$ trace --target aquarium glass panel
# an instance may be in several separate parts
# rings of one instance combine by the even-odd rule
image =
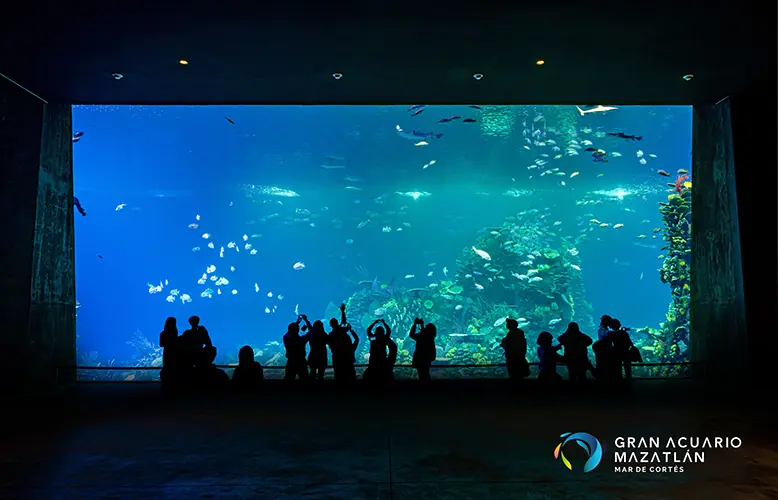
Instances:
[[[188,317],[198,314],[218,349],[217,364],[235,364],[240,346],[251,345],[258,361],[269,368],[285,365],[282,336],[302,312],[312,320],[339,318],[338,304],[345,302],[347,317],[361,339],[356,362],[365,364],[369,356],[364,330],[378,317],[386,320],[399,347],[396,378],[414,377],[410,364],[415,345],[407,336],[415,316],[438,325],[433,377],[505,377],[503,350],[506,317],[517,320],[528,341],[527,359],[535,363],[538,333],[547,331],[557,338],[572,321],[596,341],[602,314],[621,319],[646,363],[676,363],[688,360],[690,288],[691,188],[691,107],[645,106],[265,106],[201,107],[77,106],[73,108],[75,194],[85,215],[76,212],[77,322],[79,366],[151,367],[155,370],[79,370],[79,379],[151,380],[162,362],[159,334],[167,317],[177,317],[179,332],[186,330]],[[670,366],[636,367],[636,376],[682,376],[681,368]],[[281,377],[281,369],[268,369],[266,378]]]

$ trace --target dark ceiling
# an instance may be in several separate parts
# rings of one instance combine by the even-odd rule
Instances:
[[[248,10],[230,2],[114,1],[28,3],[3,16],[0,43],[13,49],[0,54],[0,72],[50,102],[151,104],[156,103],[434,103],[441,102],[641,104],[694,102],[718,99],[747,88],[755,79],[775,70],[776,28],[775,1],[615,1],[505,2],[497,8],[492,0],[438,6],[436,2],[368,2],[348,7],[339,2],[259,2]],[[125,77],[117,81],[110,75],[116,71]],[[681,78],[687,73],[696,75],[690,82]],[[479,82],[472,78],[475,72],[485,75]],[[330,76],[336,72],[344,74],[339,81]]]

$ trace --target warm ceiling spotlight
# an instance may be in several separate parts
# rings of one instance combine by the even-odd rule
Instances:
[[[477,73],[473,75],[473,78],[476,80],[480,80],[482,79],[484,75],[480,73]]]
[[[684,79],[682,80],[688,81],[692,80],[694,77],[694,75],[692,74],[687,74],[682,77]]]
[[[338,72],[334,73],[333,72],[332,76],[335,80],[339,80],[344,76],[340,73],[336,73]]]
[[[183,59],[182,58],[179,62],[179,64],[183,65],[187,65],[190,63],[187,60]]]
[[[112,76],[115,80],[121,80],[124,76],[120,73],[113,73]]]
[[[545,64],[545,61],[543,60],[538,60],[537,62],[536,60],[536,65],[540,66]]]

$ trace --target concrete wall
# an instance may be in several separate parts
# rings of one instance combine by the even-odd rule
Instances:
[[[778,226],[778,210],[776,193],[778,184],[778,154],[775,147],[778,128],[775,118],[775,112],[778,102],[775,90],[777,83],[775,73],[766,73],[763,78],[745,91],[732,97],[733,140],[735,153],[739,219],[749,343],[749,371],[752,376],[751,385],[759,385],[770,391],[774,391],[776,353],[778,349],[778,336],[776,332],[776,313],[778,306],[778,249],[776,234]]]
[[[3,359],[0,363],[0,389],[4,395],[50,389],[56,380],[55,366],[75,364],[75,298],[71,121],[70,105],[47,105],[4,80],[0,80],[0,170],[2,174],[2,189],[0,195],[0,226],[3,235],[0,239],[0,282],[2,286],[0,344]]]
[[[691,333],[690,339],[692,360],[706,362],[706,377],[721,382],[738,382],[746,372],[748,345],[746,326],[734,161],[729,99],[717,104],[694,105],[693,121],[692,238]]]

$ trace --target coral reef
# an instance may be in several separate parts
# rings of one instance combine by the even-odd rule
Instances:
[[[527,332],[529,346],[533,345],[539,332],[575,320],[581,322],[583,328],[593,328],[590,305],[586,302],[577,250],[572,241],[535,222],[521,223],[522,217],[535,212],[508,217],[500,227],[490,228],[469,247],[465,248],[457,262],[458,270],[453,278],[434,282],[423,288],[405,288],[396,286],[392,289],[368,287],[355,292],[347,301],[347,309],[351,323],[366,328],[377,317],[383,318],[395,333],[394,337],[398,343],[398,364],[410,363],[413,342],[406,340],[406,332],[416,316],[438,325],[438,355],[435,364],[468,364],[483,365],[503,362],[499,342],[505,334],[505,318],[515,318]],[[362,362],[368,349],[367,342],[363,342],[357,360]],[[534,349],[529,349],[530,361],[535,357]],[[463,369],[462,376],[468,376],[467,369]]]
[[[666,317],[666,321],[660,324],[658,329],[647,328],[642,330],[650,335],[654,342],[641,347],[646,355],[646,361],[669,363],[677,363],[688,361],[688,351],[690,327],[689,320],[691,281],[691,199],[692,183],[687,181],[688,176],[679,176],[677,180],[668,186],[673,188],[673,192],[668,196],[668,201],[660,204],[659,210],[662,216],[664,228],[663,238],[667,245],[663,248],[666,253],[659,271],[661,281],[670,285],[671,299]],[[651,373],[656,376],[674,376],[680,367],[657,367]]]

